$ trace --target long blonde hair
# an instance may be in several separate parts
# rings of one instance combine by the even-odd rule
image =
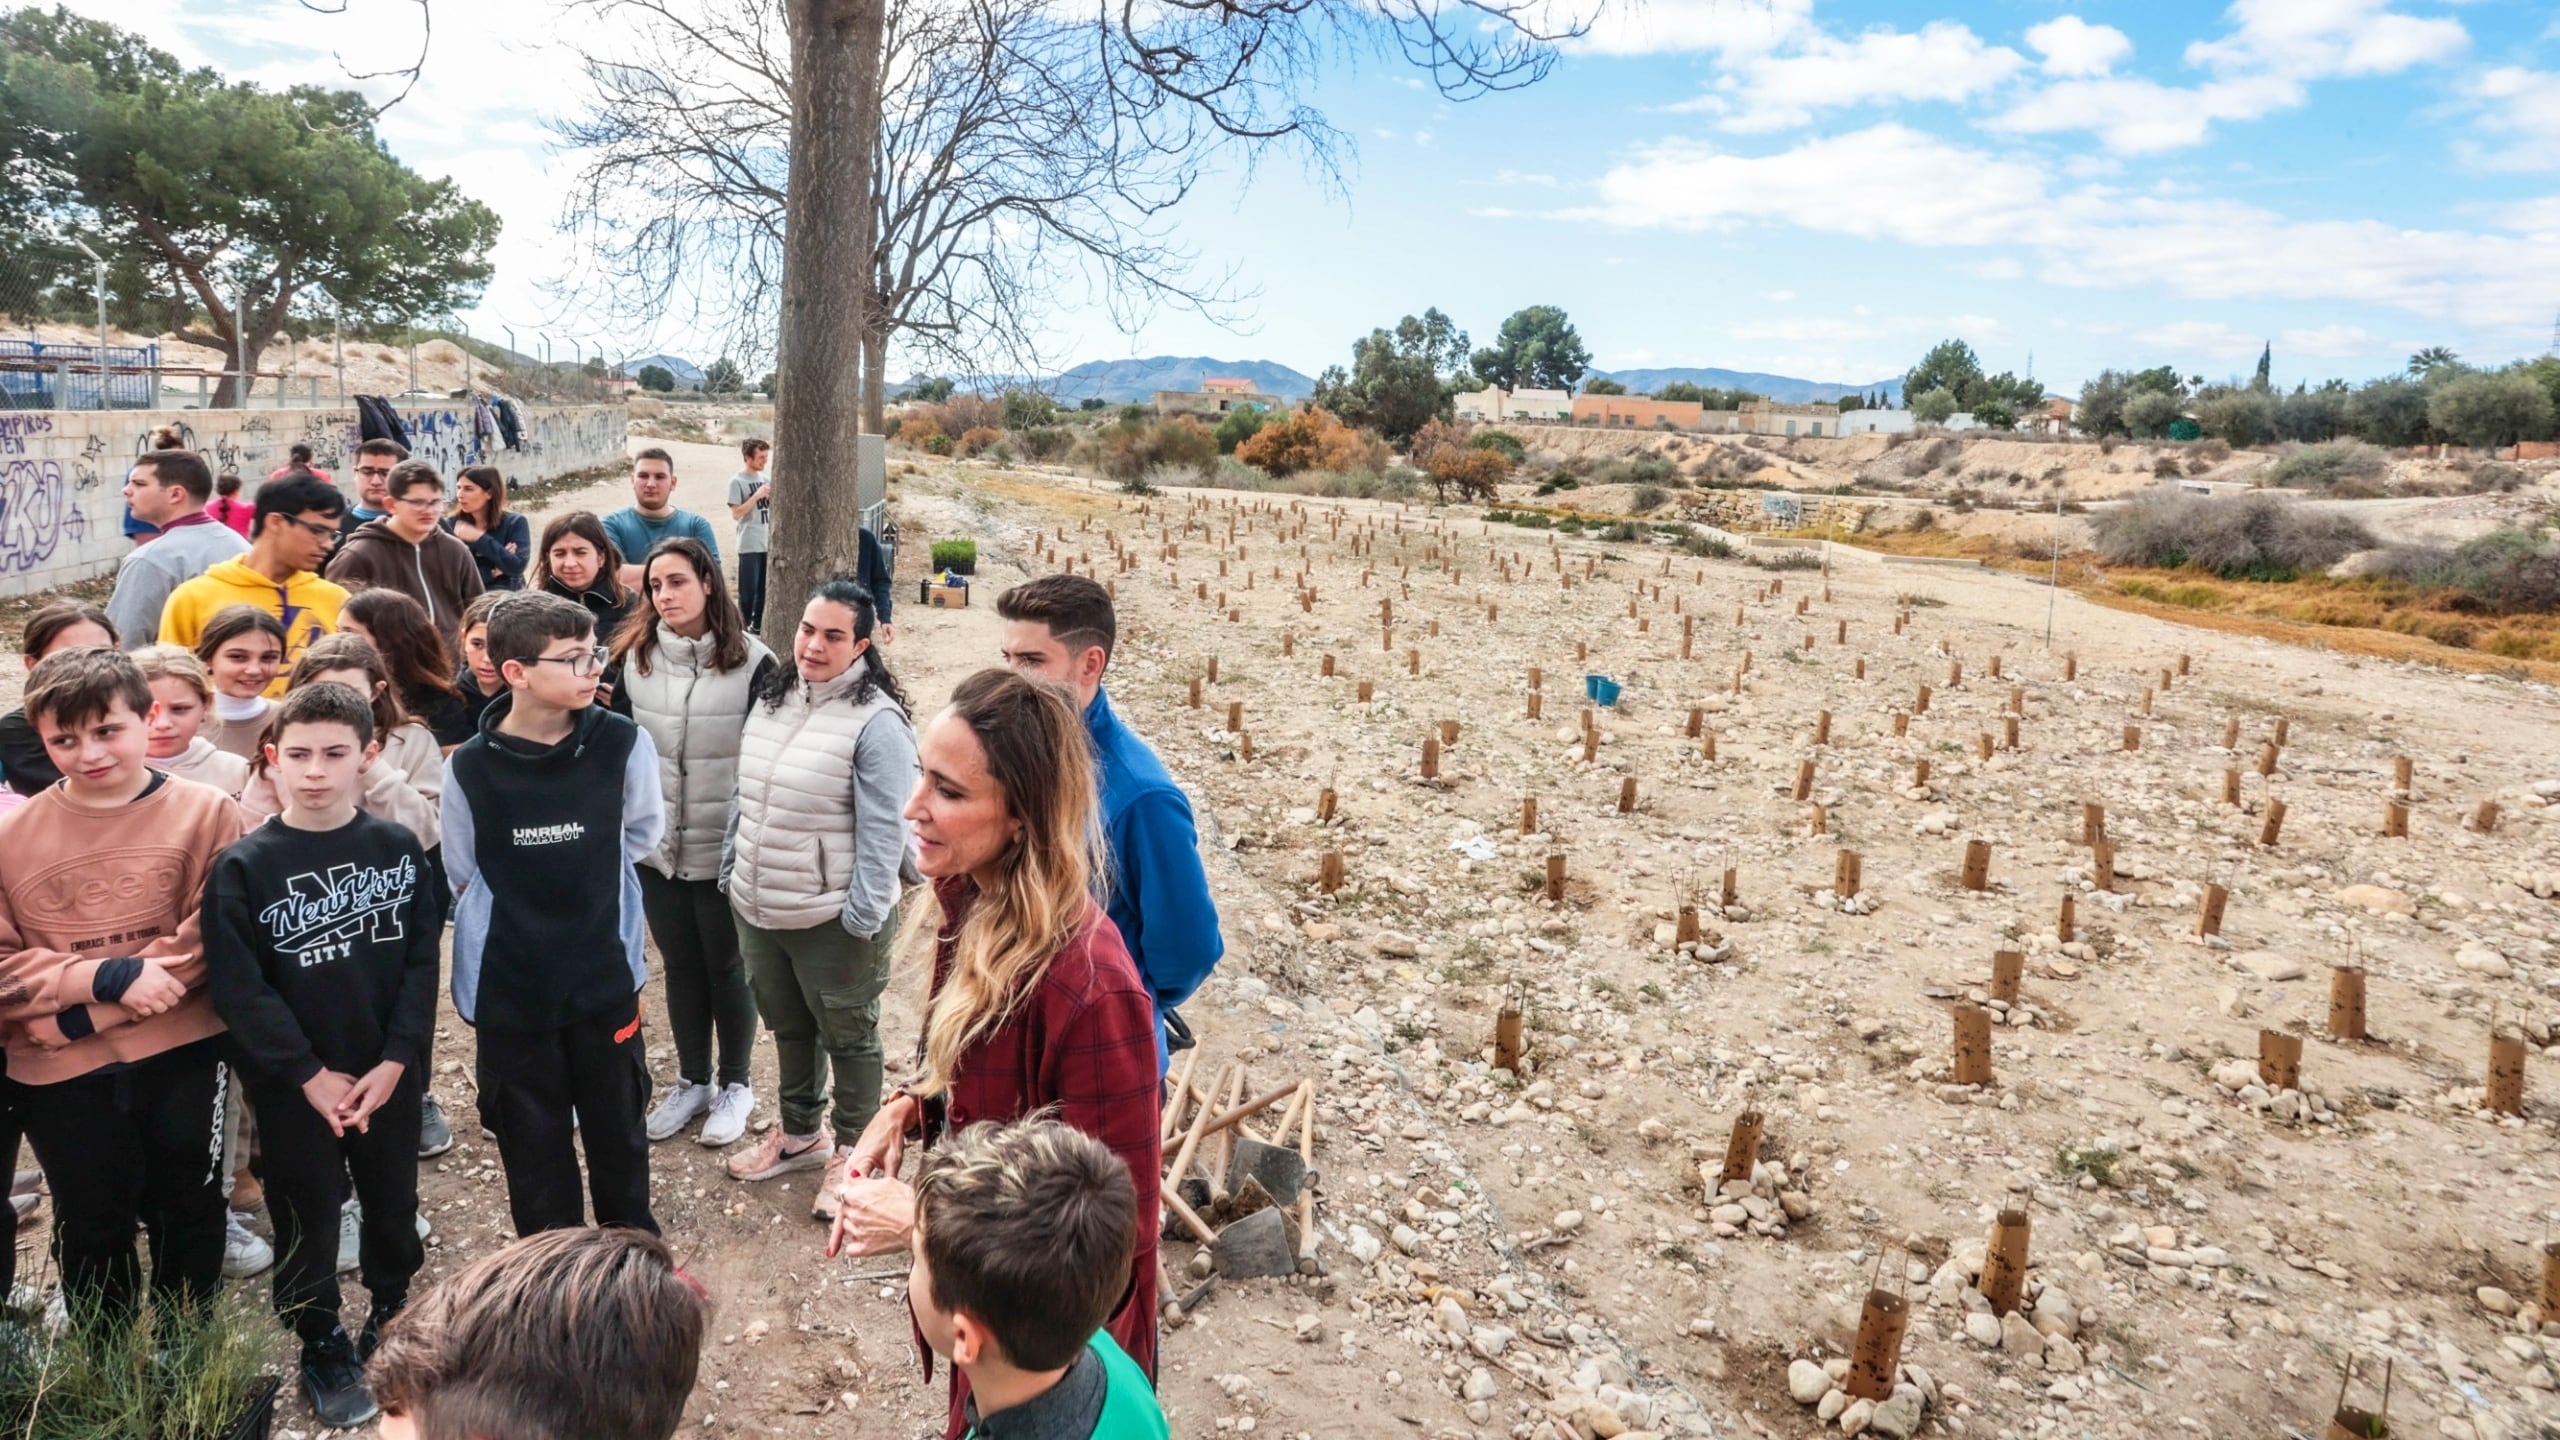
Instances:
[[[1006,669],[987,669],[958,684],[947,712],[970,728],[984,751],[989,775],[1003,793],[1009,815],[1021,824],[1021,833],[999,856],[953,940],[951,965],[927,1003],[921,1073],[909,1090],[923,1097],[946,1092],[963,1053],[1003,1023],[1036,989],[1050,963],[1097,907],[1104,866],[1097,775],[1086,732],[1071,696],[1058,687],[1030,680]]]

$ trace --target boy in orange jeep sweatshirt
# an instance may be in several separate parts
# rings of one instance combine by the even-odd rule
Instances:
[[[147,768],[149,687],[132,658],[109,648],[59,651],[34,669],[25,690],[26,713],[64,778],[0,818],[0,1016],[10,1088],[56,1204],[56,1248],[67,1301],[77,1317],[130,1318],[140,1297],[136,1226],[148,1228],[154,1295],[164,1302],[207,1301],[219,1286],[225,1236],[222,1172],[224,1074],[213,1037],[225,1028],[212,1007],[199,938],[202,888],[214,857],[242,833],[238,806],[217,790]]]

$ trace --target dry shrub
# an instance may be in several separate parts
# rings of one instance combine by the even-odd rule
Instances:
[[[2229,496],[2202,496],[2164,489],[2148,492],[2098,517],[2094,527],[2097,549],[2108,562],[2173,569],[2191,566],[2231,579],[2285,580],[2309,570],[2320,570],[2376,543],[2362,525],[2348,517],[2309,510],[2284,497],[2264,492]]]
[[[2288,446],[2265,472],[2266,483],[2279,487],[2305,489],[2330,489],[2348,481],[2360,481],[2369,486],[2388,476],[2389,457],[2379,448],[2356,439],[2341,439],[2313,444]]]
[[[1237,447],[1237,458],[1278,478],[1313,469],[1345,473],[1360,470],[1383,473],[1393,458],[1384,443],[1372,434],[1352,429],[1326,409],[1310,406],[1265,424],[1260,431]]]
[[[1215,472],[1219,457],[1213,435],[1187,416],[1149,423],[1143,419],[1122,419],[1098,434],[1083,458],[1104,477],[1125,483],[1146,481],[1152,473],[1168,469],[1186,470],[1205,476]]]
[[[957,453],[965,458],[973,458],[980,455],[1005,438],[1005,431],[985,425],[968,428],[957,440]]]
[[[2538,532],[2509,528],[2479,536],[2456,547],[2394,545],[2377,558],[2372,570],[2427,590],[2448,591],[2466,608],[2497,615],[2560,614],[2560,543]]]

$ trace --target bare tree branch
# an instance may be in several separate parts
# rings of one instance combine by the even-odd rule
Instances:
[[[422,77],[433,39],[433,0],[410,0],[419,10],[421,33],[415,58],[408,65],[363,72],[348,70],[344,54],[333,52],[333,58],[350,81],[359,83],[376,79],[397,78],[402,82],[398,93],[370,110],[368,118],[377,119],[407,98]],[[352,0],[299,0],[306,10],[323,15],[345,15]]]

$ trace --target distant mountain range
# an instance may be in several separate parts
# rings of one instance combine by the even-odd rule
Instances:
[[[1685,382],[1707,388],[1747,390],[1781,403],[1805,403],[1832,400],[1846,394],[1868,394],[1881,390],[1898,406],[1902,391],[1901,377],[1862,384],[1843,382],[1820,382],[1759,372],[1742,372],[1710,367],[1674,367],[1591,372],[1594,377],[1604,376],[1625,385],[1630,393],[1652,393],[1673,382]]]
[[[1042,385],[1060,402],[1071,406],[1091,397],[1113,404],[1147,402],[1158,390],[1195,391],[1211,377],[1251,379],[1262,392],[1293,401],[1313,395],[1314,379],[1286,365],[1266,360],[1222,360],[1206,357],[1160,356],[1082,363]],[[1903,383],[1899,377],[1867,384],[1810,381],[1787,376],[1713,368],[1685,367],[1590,372],[1621,382],[1632,392],[1650,393],[1677,380],[1715,389],[1745,389],[1788,404],[1829,399],[1845,394],[1884,391],[1898,403]],[[682,384],[698,384],[698,373],[664,356],[631,363],[630,374],[644,363],[665,363]],[[1022,381],[1003,377],[983,377],[964,383],[964,388],[1002,389]],[[891,388],[893,394],[923,378],[919,376]]]
[[[644,368],[653,365],[665,368],[674,378],[677,388],[685,390],[699,390],[703,382],[703,371],[684,358],[661,354],[626,361],[619,369],[619,374],[636,380]]]

